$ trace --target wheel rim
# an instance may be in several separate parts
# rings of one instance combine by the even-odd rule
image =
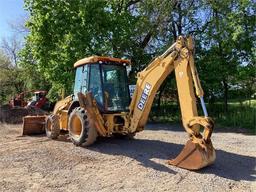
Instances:
[[[72,135],[73,136],[77,138],[79,138],[82,132],[82,124],[80,118],[76,115],[74,115],[71,120],[71,125],[70,130],[69,130]]]

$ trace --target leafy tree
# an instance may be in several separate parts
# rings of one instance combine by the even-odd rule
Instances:
[[[204,81],[208,82],[207,90],[209,95],[213,97],[217,95],[223,95],[226,112],[228,109],[228,93],[233,81],[238,75],[238,68],[242,65],[246,65],[252,62],[252,49],[255,42],[252,36],[254,31],[252,31],[254,24],[251,20],[252,20],[256,12],[251,9],[253,3],[247,0],[233,1],[229,0],[224,2],[210,1],[205,5],[205,8],[209,14],[207,18],[210,18],[209,23],[202,38],[200,50],[201,51],[200,56],[198,59],[201,67],[201,73],[203,76]]]
[[[152,58],[161,53],[181,34],[193,34],[196,41],[196,59],[203,85],[208,96],[222,95],[227,107],[229,89],[237,78],[241,67],[255,65],[255,50],[251,49],[255,46],[254,34],[255,18],[255,7],[252,1],[247,0],[207,1],[193,0],[189,1],[145,0],[114,0],[110,1],[104,0],[74,0],[70,1],[62,0],[55,1],[49,0],[25,0],[25,7],[31,15],[26,25],[30,32],[26,38],[25,45],[21,53],[21,65],[34,80],[26,80],[31,87],[52,87],[51,93],[56,93],[59,88],[64,87],[70,94],[74,77],[73,63],[79,59],[92,55],[103,55],[128,58],[132,60],[133,66],[131,82],[134,82],[134,74],[143,68]],[[168,80],[160,88],[158,104],[165,90],[175,89],[175,85]]]
[[[0,83],[1,87],[0,92],[0,104],[2,104],[6,102],[13,96],[18,93],[23,91],[24,89],[24,84],[23,80],[19,77],[19,75],[21,72],[21,70],[16,67],[14,67],[12,63],[10,58],[6,55],[4,53],[1,49],[0,51]]]
[[[6,54],[9,58],[11,63],[16,67],[17,67],[18,63],[18,53],[21,48],[21,43],[15,35],[12,36],[7,38],[2,38],[1,43],[1,48],[5,55]]]
[[[73,67],[73,63],[79,59],[92,55],[111,55],[121,57],[131,50],[130,35],[134,30],[125,28],[125,24],[130,23],[133,27],[133,17],[125,12],[116,12],[107,1],[100,0],[92,1],[84,1],[78,0],[68,1],[62,0],[58,1],[44,0],[26,0],[25,3],[27,10],[30,11],[31,16],[27,24],[27,26],[31,32],[26,39],[29,46],[25,47],[24,53],[31,53],[36,62],[37,67],[39,72],[42,73],[47,80],[56,87],[64,87],[69,91],[72,86],[72,82],[74,78]]]

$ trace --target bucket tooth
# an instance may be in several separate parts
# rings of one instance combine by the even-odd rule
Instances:
[[[211,164],[214,162],[216,157],[215,150],[212,145],[211,141],[208,142],[208,144],[206,144],[206,149],[202,148],[199,144],[195,143],[192,142],[192,140],[188,140],[185,146],[179,155],[174,159],[168,161],[169,164],[172,165],[182,168],[190,170],[198,170]]]

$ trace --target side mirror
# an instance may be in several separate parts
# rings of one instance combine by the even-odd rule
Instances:
[[[131,65],[127,65],[126,68],[128,78],[129,77],[130,73],[132,70],[132,69]]]

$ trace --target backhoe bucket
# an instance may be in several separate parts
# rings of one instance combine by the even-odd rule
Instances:
[[[23,131],[22,135],[32,135],[41,134],[45,133],[45,127],[44,129],[46,116],[25,116],[23,119]]]
[[[206,149],[202,148],[199,144],[191,142],[193,141],[191,140],[189,140],[181,152],[175,159],[171,160],[168,161],[169,164],[182,168],[190,170],[197,170],[207,166],[213,163],[214,162],[216,157],[215,150],[212,145],[211,141],[207,144]]]

